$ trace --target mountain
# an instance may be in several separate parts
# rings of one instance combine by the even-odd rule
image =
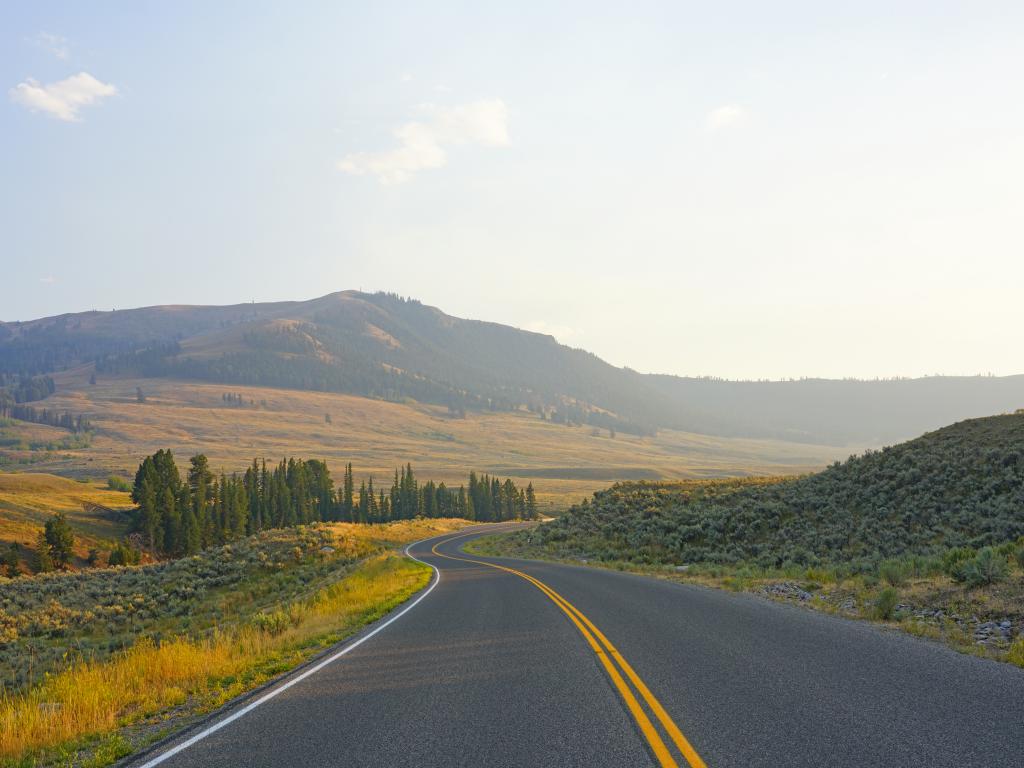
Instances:
[[[871,570],[883,558],[911,555],[938,555],[952,548],[1000,545],[1024,537],[1024,411],[1014,414],[964,421],[881,451],[871,451],[803,478],[768,481],[721,481],[706,483],[621,483],[595,494],[592,501],[575,507],[554,522],[518,536],[519,554],[542,553],[559,556],[655,563],[689,563],[752,564],[760,567],[807,566],[841,563],[853,568]]]
[[[1024,404],[1024,377],[938,377],[885,381],[811,380],[772,382],[742,382],[644,374],[610,365],[591,353],[559,344],[553,337],[493,323],[452,317],[435,308],[390,294],[344,291],[308,301],[224,306],[163,306],[107,312],[74,313],[25,322],[0,323],[0,375],[35,375],[92,363],[101,373],[180,378],[356,394],[392,400],[412,399],[446,405],[452,410],[528,408],[549,418],[639,434],[667,428],[724,436],[765,437],[838,445],[874,445],[909,437],[954,420],[1012,410]]]

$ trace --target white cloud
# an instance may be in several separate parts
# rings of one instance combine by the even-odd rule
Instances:
[[[746,116],[746,112],[741,106],[734,104],[729,104],[717,108],[708,113],[706,120],[706,128],[710,131],[715,131],[723,129],[743,121]]]
[[[82,72],[60,81],[44,85],[31,78],[9,90],[11,100],[24,106],[33,112],[44,112],[60,120],[73,122],[79,120],[78,112],[83,107],[91,105],[117,93],[116,87],[98,80],[88,73]]]
[[[48,284],[53,284],[56,282],[56,278],[52,274],[39,278],[39,283],[50,285]]]
[[[337,164],[340,171],[356,175],[373,174],[381,183],[394,184],[405,182],[417,171],[443,167],[447,161],[446,146],[473,144],[486,147],[500,147],[509,145],[507,107],[502,100],[484,100],[451,107],[424,106],[425,119],[404,124],[393,132],[400,145],[393,149],[375,153],[353,153],[346,156]]]
[[[34,37],[29,39],[29,42],[47,51],[60,60],[67,60],[70,56],[70,49],[66,38],[43,31],[39,33]]]

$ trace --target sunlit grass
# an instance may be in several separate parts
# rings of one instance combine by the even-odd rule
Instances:
[[[265,533],[230,547],[211,549],[193,560],[252,560],[244,580],[209,594],[183,616],[174,601],[165,600],[167,615],[157,617],[162,641],[153,643],[148,630],[123,651],[65,661],[29,688],[0,690],[0,765],[34,764],[34,760],[66,762],[62,756],[75,753],[83,746],[91,764],[104,765],[103,754],[124,755],[125,741],[114,737],[126,726],[152,720],[174,707],[187,714],[207,711],[289,669],[400,604],[429,581],[430,568],[403,556],[396,549],[410,542],[459,529],[466,521],[436,519],[395,522],[387,525],[328,524],[309,529],[287,529]],[[112,578],[121,573],[138,573],[140,580],[162,564],[115,572],[97,572],[92,579]],[[19,589],[54,581],[53,576],[19,580]],[[336,550],[327,556],[317,553],[325,541]],[[211,629],[201,616],[220,617]]]
[[[86,414],[97,428],[91,448],[66,452],[38,466],[46,471],[132,473],[141,456],[169,446],[180,457],[201,448],[216,470],[242,470],[255,457],[305,456],[323,459],[338,477],[345,462],[353,461],[357,474],[390,481],[395,467],[411,461],[419,476],[457,485],[465,482],[470,469],[533,482],[544,509],[550,501],[559,509],[609,485],[613,480],[634,477],[696,478],[729,475],[802,473],[849,454],[849,447],[841,449],[779,441],[713,437],[667,430],[647,439],[622,433],[611,439],[606,431],[555,424],[526,412],[471,412],[463,419],[449,418],[446,408],[414,403],[395,403],[349,395],[154,379],[100,379],[96,386],[89,386],[87,370],[60,372],[57,393],[46,400],[47,406]],[[224,392],[241,393],[245,406],[224,406]],[[148,399],[143,405],[135,401],[136,386],[144,390]],[[603,474],[584,476],[572,473],[603,468]]]
[[[268,679],[271,675],[304,659],[310,651],[333,642],[391,609],[428,583],[431,569],[421,564],[391,553],[373,557],[344,579],[283,610],[288,620],[283,628],[262,629],[252,625],[202,638],[175,637],[157,645],[145,639],[103,663],[80,662],[22,694],[4,695],[0,700],[0,758],[10,764],[46,749],[108,732],[174,706],[193,701],[200,709],[211,707]]]

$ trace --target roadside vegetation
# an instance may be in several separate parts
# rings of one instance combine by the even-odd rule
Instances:
[[[900,445],[854,457],[814,475],[793,479],[675,483],[623,483],[601,492],[549,524],[474,542],[476,552],[599,564],[737,589],[748,589],[853,616],[896,622],[911,632],[941,638],[959,647],[1021,663],[1024,649],[1024,413],[965,421]]]
[[[430,569],[403,557],[397,549],[406,543],[463,527],[467,521],[436,519],[373,525],[334,523],[267,531],[181,559],[152,565],[54,574],[0,581],[0,765],[104,765],[160,737],[199,715],[291,668],[389,610],[429,582]]]

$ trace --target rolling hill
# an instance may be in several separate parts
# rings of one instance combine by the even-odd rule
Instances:
[[[956,420],[1014,410],[1024,404],[1024,377],[937,377],[882,381],[818,380],[747,382],[643,374],[610,365],[591,353],[559,344],[553,337],[493,323],[455,318],[420,302],[391,295],[344,291],[308,301],[222,306],[163,306],[105,312],[85,312],[23,322],[0,323],[0,373],[31,376],[93,364],[100,375],[184,379],[231,384],[353,394],[394,401],[412,400],[446,407],[454,413],[528,409],[559,422],[572,422],[641,435],[667,429],[721,436],[763,438],[831,445],[875,445],[905,439]]]
[[[934,555],[959,547],[977,548],[1011,542],[1024,535],[1024,411],[1014,414],[964,421],[881,451],[870,451],[812,475],[794,479],[692,483],[621,483],[596,494],[591,502],[576,506],[553,523],[508,537],[519,554],[537,553],[660,564],[683,563],[751,564],[765,568],[838,564],[871,570],[883,558]]]

